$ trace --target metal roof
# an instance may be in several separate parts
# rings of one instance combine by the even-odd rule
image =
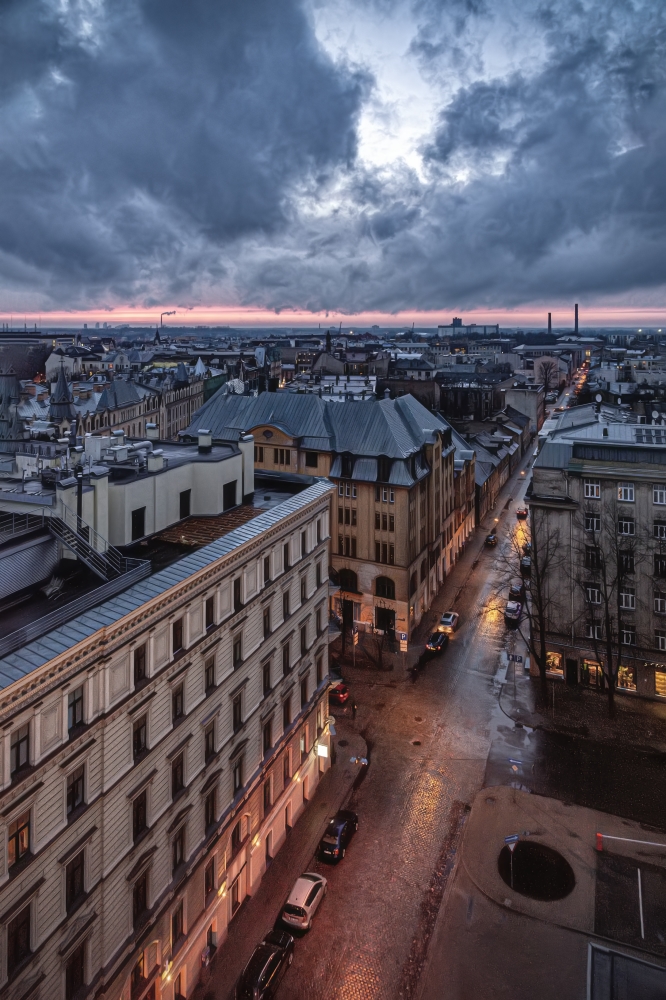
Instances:
[[[100,605],[74,618],[70,621],[0,660],[0,689],[7,687],[96,632],[101,627],[111,625],[137,609],[147,602],[181,583],[196,572],[218,560],[275,525],[288,516],[328,493],[333,488],[329,480],[319,478],[314,484],[296,495],[261,513],[255,518],[213,542],[136,584]]]

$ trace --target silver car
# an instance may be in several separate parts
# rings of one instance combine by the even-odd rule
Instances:
[[[319,874],[307,872],[298,878],[290,894],[281,914],[282,922],[287,926],[304,930],[310,929],[313,916],[325,895],[327,891],[327,880]]]

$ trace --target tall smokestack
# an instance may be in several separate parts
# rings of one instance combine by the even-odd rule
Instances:
[[[552,316],[551,312],[548,312],[548,334],[550,335],[552,332]]]
[[[578,334],[579,327],[578,324],[578,305],[576,302],[575,307],[575,331],[574,329],[575,334]]]

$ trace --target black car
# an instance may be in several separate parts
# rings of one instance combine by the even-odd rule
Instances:
[[[435,632],[430,637],[425,647],[427,653],[436,654],[443,652],[447,647],[449,639],[448,633],[440,632]]]
[[[287,969],[293,961],[294,939],[288,932],[271,931],[255,949],[237,984],[235,994],[236,1000],[272,1000]]]
[[[497,545],[498,541],[497,535],[494,533],[490,533],[492,534],[487,535],[485,541],[485,545],[488,547],[493,547]]]
[[[509,589],[509,600],[514,601],[522,602],[525,595],[525,587],[523,582],[519,583],[516,582],[511,585]]]
[[[346,849],[353,835],[358,828],[358,817],[356,813],[346,810],[340,810],[329,822],[319,845],[319,854],[322,859],[338,862],[345,856]]]

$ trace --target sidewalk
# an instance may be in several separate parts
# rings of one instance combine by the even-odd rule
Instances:
[[[366,743],[348,720],[336,716],[336,735],[333,740],[337,760],[319,783],[310,803],[300,816],[263,878],[255,895],[246,899],[230,925],[227,938],[219,948],[206,975],[193,993],[195,1000],[228,1000],[232,997],[235,984],[256,946],[273,927],[279,915],[280,910],[298,876],[308,868],[329,818],[346,803],[360,774],[359,766],[350,763],[350,756],[367,756]]]

